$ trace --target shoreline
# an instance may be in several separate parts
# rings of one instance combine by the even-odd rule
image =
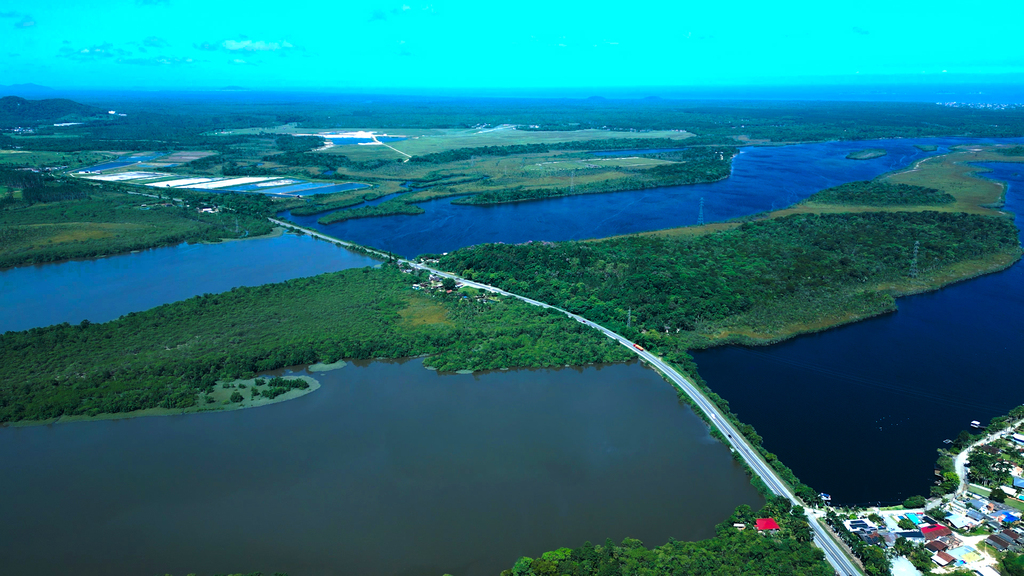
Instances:
[[[291,380],[304,380],[309,386],[304,389],[293,389],[272,399],[263,398],[253,401],[249,398],[237,403],[222,404],[221,401],[241,384],[251,387],[254,379],[239,379],[228,381],[219,381],[213,395],[218,401],[211,404],[200,404],[198,397],[203,394],[197,394],[197,405],[186,408],[151,408],[127,412],[86,415],[63,416],[42,420],[24,420],[0,424],[0,428],[20,428],[59,424],[129,419],[147,417],[155,417],[221,413],[263,407],[303,397],[321,388],[322,384],[316,377],[304,374],[292,374],[284,378]],[[315,374],[341,369],[348,365],[347,361],[341,360],[330,364],[318,363],[296,367]],[[273,377],[275,373],[285,369],[278,369],[256,375],[260,378]],[[236,386],[231,388],[226,388],[222,386]]]
[[[0,268],[0,273],[20,268],[63,264],[71,262],[83,262],[94,261],[112,257],[141,253],[145,251],[176,247],[185,244],[208,245],[215,245],[227,242],[231,242],[274,238],[282,236],[286,231],[284,227],[276,226],[269,234],[239,238],[224,238],[216,242],[204,241],[191,242],[187,241],[181,241],[171,244],[157,244],[152,246],[86,257],[69,258],[61,260],[25,263]]]
[[[875,286],[876,292],[888,294],[895,299],[938,291],[951,285],[1007,270],[1021,261],[1024,251],[1019,249],[1015,254],[998,254],[985,258],[959,263],[963,273],[958,275],[956,264],[949,270],[940,270],[931,281],[925,282],[921,285],[911,287],[906,284],[880,284]],[[865,314],[850,312],[846,317],[832,322],[824,321],[805,327],[797,325],[790,329],[783,329],[776,333],[759,335],[755,333],[744,333],[740,326],[735,333],[725,329],[726,333],[701,346],[695,346],[689,349],[705,350],[725,345],[767,346],[783,342],[800,336],[818,333],[898,311],[897,302],[892,308]]]
[[[251,387],[254,379],[238,379],[230,381],[219,381],[214,393],[215,401],[212,405],[199,404],[185,409],[155,408],[119,413],[103,413],[92,416],[86,415],[63,416],[44,420],[24,420],[0,424],[0,428],[17,428],[46,425],[159,416],[170,416],[209,413],[218,413],[262,407],[303,397],[319,389],[322,385],[318,379],[309,375],[292,373],[286,379],[304,379],[310,386],[305,389],[293,389],[274,398],[252,401],[251,396],[238,403],[222,404],[225,398],[240,384]],[[727,345],[768,346],[806,335],[822,332],[898,311],[895,307],[866,314],[851,313],[844,318],[804,328],[796,328],[771,335],[757,336],[740,332],[728,333],[703,345],[691,346],[685,350],[704,350]],[[1018,263],[1024,255],[1024,250],[1019,250],[1014,254],[1004,254],[968,262],[976,264],[977,268],[968,268],[963,275],[955,275],[953,271],[939,272],[933,283],[911,288],[878,286],[877,290],[897,298],[937,291],[950,285],[1006,270]],[[357,360],[343,360],[331,363],[318,362],[313,364],[278,368],[258,374],[262,378],[280,376],[286,369],[295,372],[302,370],[314,374],[340,369]],[[492,372],[524,369],[539,370],[583,369],[595,363],[579,365],[562,365],[539,368],[529,367],[517,367],[472,371],[441,372],[432,367],[423,367],[443,376],[476,375]],[[368,361],[400,361],[404,358],[375,358]],[[630,364],[636,360],[632,359],[622,363]],[[426,354],[410,358],[424,358]],[[983,262],[991,262],[987,267]]]

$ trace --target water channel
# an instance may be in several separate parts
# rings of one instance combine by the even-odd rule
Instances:
[[[1020,143],[1023,139],[993,139],[928,138],[846,142],[831,142],[778,147],[747,147],[734,160],[730,178],[714,183],[656,188],[642,191],[584,195],[529,202],[483,206],[452,204],[451,197],[420,203],[425,214],[356,219],[323,226],[316,222],[323,214],[303,217],[288,216],[291,220],[333,236],[409,257],[424,253],[440,253],[475,244],[491,242],[520,243],[530,241],[556,241],[596,238],[696,224],[702,197],[706,222],[722,221],[788,206],[822,189],[850,181],[870,179],[889,171],[905,168],[921,158],[948,152],[950,146],[966,143]],[[847,160],[848,153],[870,148],[887,149],[886,156],[869,160]],[[914,145],[935,145],[937,150],[925,153]]]
[[[694,354],[702,375],[714,390],[730,401],[732,409],[763,436],[765,446],[779,456],[806,484],[831,494],[837,503],[896,503],[913,494],[928,495],[937,450],[976,420],[984,422],[1024,403],[1020,358],[1024,358],[1024,263],[1019,262],[1008,270],[954,285],[936,292],[900,298],[896,313],[766,347],[721,347]],[[1008,182],[1006,210],[1020,215],[1024,210],[1024,165],[984,164],[993,171],[984,176]]]
[[[664,381],[638,365],[551,371],[514,371],[473,376],[439,376],[413,362],[351,366],[324,376],[325,387],[301,399],[255,410],[205,415],[120,420],[0,430],[0,461],[11,464],[0,480],[0,489],[13,495],[0,532],[0,556],[13,573],[62,574],[72,565],[79,574],[290,571],[294,574],[494,574],[523,554],[631,535],[653,546],[666,540],[704,538],[738,503],[759,504],[746,478]],[[974,419],[984,420],[1021,403],[1018,359],[1024,354],[1024,267],[1017,267],[929,294],[901,299],[898,313],[766,348],[722,348],[697,354],[702,376],[804,481],[844,502],[892,501],[927,491],[935,449]],[[960,141],[923,139],[744,149],[728,181],[693,187],[577,197],[490,207],[456,206],[445,200],[426,203],[424,215],[350,221],[322,228],[331,234],[408,255],[488,241],[560,240],[633,232],[693,222],[700,196],[709,222],[783,206],[824,187],[901,168]],[[103,259],[19,268],[0,272],[0,331],[62,322],[101,321],[198,294],[376,263],[325,243],[289,235],[276,238],[165,248]],[[1020,169],[994,164],[993,178],[1012,181],[1007,209],[1020,213]],[[846,160],[846,153],[870,147],[888,148],[889,156],[867,161]],[[933,153],[913,148],[915,143],[940,145]]]
[[[357,364],[319,375],[324,387],[299,399],[256,409],[211,414],[144,418],[0,429],[1,492],[8,495],[0,528],[0,553],[6,574],[67,575],[226,573],[256,571],[314,575],[441,574],[494,576],[522,555],[536,556],[549,549],[634,536],[653,546],[674,539],[703,539],[740,504],[759,507],[763,502],[725,446],[710,437],[706,425],[676,399],[671,385],[638,363],[555,370],[517,370],[474,375],[441,376],[412,361]]]
[[[21,267],[0,271],[0,331],[19,330],[65,322],[77,323],[85,319],[95,322],[109,321],[130,312],[139,311],[202,294],[223,292],[237,286],[252,286],[350,268],[377,265],[378,261],[309,237],[285,234],[280,236],[207,244],[185,244],[102,258]]]

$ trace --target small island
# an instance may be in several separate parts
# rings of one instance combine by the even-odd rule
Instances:
[[[872,148],[859,151],[850,152],[846,157],[847,159],[860,160],[868,160],[882,157],[887,155],[887,151],[883,149]]]
[[[937,145],[928,145],[918,144],[914,147],[924,152],[932,152],[937,151],[938,147]]]

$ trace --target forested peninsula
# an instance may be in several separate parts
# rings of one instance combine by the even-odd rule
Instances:
[[[463,248],[440,258],[440,266],[466,277],[565,308],[626,335],[646,346],[661,345],[682,349],[728,342],[762,342],[894,310],[893,294],[927,288],[931,280],[945,278],[951,269],[971,262],[1012,264],[1021,254],[1015,225],[1008,218],[937,212],[870,212],[866,213],[808,214],[745,223],[734,229],[701,236],[633,235],[594,242],[530,243],[519,245],[492,244]]]
[[[200,394],[211,394],[218,381],[253,377],[255,373],[293,365],[335,361],[344,358],[395,358],[431,354],[425,364],[443,371],[572,365],[628,360],[631,356],[623,347],[563,316],[512,300],[478,299],[457,292],[428,294],[411,289],[412,283],[426,280],[388,265],[381,268],[362,268],[198,297],[127,315],[104,324],[59,325],[0,335],[0,361],[5,367],[5,379],[0,385],[0,422],[49,419],[61,416],[125,413],[152,408],[198,410]]]

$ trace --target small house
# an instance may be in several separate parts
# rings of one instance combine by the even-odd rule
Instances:
[[[928,542],[925,546],[925,548],[934,553],[941,552],[947,549],[948,547],[946,543],[940,540],[936,539]]]
[[[770,518],[766,518],[762,519],[756,519],[756,528],[759,532],[762,531],[777,531],[781,528],[774,519]]]
[[[1004,529],[1000,534],[1004,537],[1016,543],[1024,543],[1024,535],[1023,535],[1012,529]]]
[[[921,526],[921,532],[926,541],[935,540],[941,537],[946,537],[952,535],[952,531],[948,528],[944,526],[936,526]]]
[[[955,562],[955,558],[944,551],[940,551],[933,556],[932,559],[935,563],[941,567],[944,567],[951,563]]]
[[[1003,537],[999,534],[993,534],[986,539],[984,543],[988,544],[1000,552],[1005,552],[1009,548],[1012,543],[1008,541]]]

